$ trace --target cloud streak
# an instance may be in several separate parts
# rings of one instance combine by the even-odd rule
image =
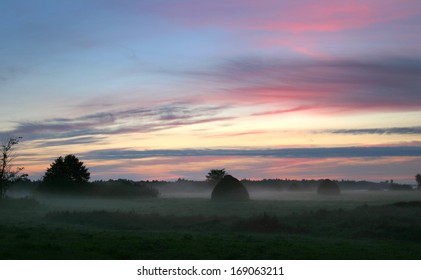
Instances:
[[[120,149],[98,150],[84,153],[83,157],[94,160],[135,159],[157,157],[207,157],[211,156],[220,157],[262,157],[285,158],[342,158],[365,157],[417,157],[421,156],[421,147],[415,146],[392,146],[388,147],[356,147],[322,148],[299,148],[277,149],[189,149],[167,150],[143,150],[143,151],[127,149]]]
[[[56,139],[82,137],[111,135],[131,133],[145,133],[164,130],[184,126],[223,121],[235,119],[234,117],[226,116],[220,116],[219,113],[225,108],[220,106],[205,106],[176,103],[146,108],[138,108],[116,111],[102,112],[80,116],[73,118],[55,118],[37,122],[20,122],[13,130],[0,132],[0,136],[5,137],[9,135],[17,135],[22,136],[27,140]],[[56,143],[73,144],[79,141],[91,141],[93,137],[76,140],[61,140]]]
[[[282,1],[268,0],[264,1],[242,0],[226,1],[220,0],[208,1],[183,0],[170,2],[166,5],[155,6],[147,3],[138,8],[145,8],[156,15],[174,19],[181,23],[195,28],[218,27],[227,29],[271,31],[279,31],[295,33],[300,32],[335,32],[343,30],[361,28],[369,25],[399,20],[419,13],[419,6],[416,0],[396,1],[381,1],[377,0],[365,1],[317,1],[317,4],[312,1]]]
[[[331,130],[327,131],[330,133],[339,134],[350,134],[354,135],[367,134],[376,134],[383,135],[397,134],[416,135],[421,134],[421,127],[417,126],[415,127],[402,127],[384,128],[380,128],[358,129],[345,129]]]
[[[394,111],[417,110],[421,109],[421,78],[421,59],[415,58],[396,57],[348,59],[313,59],[289,60],[278,58],[244,57],[226,61],[207,71],[200,71],[188,73],[217,83],[226,85],[222,93],[216,94],[207,99],[216,102],[221,102],[243,104],[266,104],[277,105],[279,109],[256,114],[278,114],[304,110],[339,112],[378,111]]]
[[[103,137],[95,137],[87,136],[85,137],[78,137],[69,139],[59,140],[41,141],[40,143],[36,143],[35,142],[34,147],[41,147],[39,148],[58,146],[79,145],[95,143],[97,143],[100,141],[106,139]]]

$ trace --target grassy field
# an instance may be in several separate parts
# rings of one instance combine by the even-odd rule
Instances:
[[[214,202],[200,196],[185,198],[166,197],[155,199],[102,199],[70,197],[37,197],[29,199],[7,199],[0,202],[0,259],[7,259],[421,259],[421,192],[345,192],[339,196],[321,196],[311,193],[298,193],[278,192],[267,196],[263,193],[253,194],[251,202]]]

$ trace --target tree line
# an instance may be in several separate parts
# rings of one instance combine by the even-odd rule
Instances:
[[[145,196],[149,196],[156,197],[160,193],[152,187],[153,183],[146,184],[141,182],[135,182],[123,179],[115,180],[89,182],[90,178],[90,173],[86,165],[73,154],[69,154],[64,157],[60,156],[50,164],[42,178],[39,185],[39,190],[49,192],[71,192],[78,193],[112,195],[116,196],[121,195],[134,195],[139,194]],[[28,174],[24,173],[24,167],[14,167],[13,162],[16,157],[14,152],[15,146],[20,143],[21,137],[13,137],[5,141],[1,144],[0,173],[0,199],[4,198],[9,187],[14,183],[27,180]],[[290,184],[288,188],[291,190],[300,190],[300,185],[308,185],[307,183],[312,181],[303,180],[301,181],[292,180],[289,184],[287,180],[279,180],[279,179],[255,181],[243,179],[242,182],[249,186],[266,185],[273,185]],[[206,176],[206,181],[209,185],[213,186],[219,182],[224,176],[228,175],[225,169],[211,169]],[[394,190],[404,190],[411,189],[411,186],[396,184],[391,181],[389,185],[389,189]],[[421,189],[421,174],[415,174],[415,180],[418,187],[417,189]],[[346,182],[342,181],[342,185],[351,185],[359,182]],[[159,185],[159,180],[155,182]],[[178,179],[183,181],[187,180]]]

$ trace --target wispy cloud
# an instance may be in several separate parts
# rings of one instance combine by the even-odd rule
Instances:
[[[83,157],[93,160],[135,159],[157,157],[200,157],[207,156],[228,157],[232,156],[241,157],[262,157],[285,158],[339,158],[362,157],[417,157],[421,156],[421,147],[415,146],[393,146],[389,147],[356,147],[322,148],[299,148],[277,149],[189,149],[167,150],[145,150],[117,149],[97,150],[84,153]]]
[[[232,137],[245,136],[262,134],[266,133],[269,131],[261,130],[253,130],[249,131],[234,132],[230,132],[219,134],[214,134],[211,136],[209,137],[216,137],[216,138],[220,137],[224,138],[228,137]]]
[[[0,84],[5,83],[9,81],[13,80],[24,73],[25,71],[20,67],[9,65],[0,65]]]
[[[279,109],[260,113],[264,114],[273,114],[290,112],[302,110],[328,110],[332,112],[383,111],[394,111],[417,110],[421,109],[421,78],[421,59],[417,58],[394,57],[347,59],[314,59],[288,60],[276,58],[243,57],[226,61],[209,70],[204,70],[188,73],[225,85],[225,89],[221,93],[207,97],[214,102],[221,102],[241,104],[270,104],[279,106]]]
[[[153,6],[149,4],[141,5],[142,8],[149,8],[148,11],[158,15],[174,19],[184,24],[198,28],[208,27],[210,26],[231,29],[277,31],[292,32],[334,32],[347,29],[355,29],[378,23],[386,22],[400,19],[419,13],[419,7],[416,0],[394,1],[381,1],[377,0],[365,1],[317,1],[317,4],[312,1],[281,1],[267,0],[263,1],[243,0],[226,1],[220,0],[208,1],[182,0],[168,3],[167,5]]]
[[[40,141],[36,141],[35,140],[34,147],[41,147],[39,148],[46,147],[60,146],[75,145],[97,143],[100,141],[105,139],[105,137],[101,137],[95,136],[94,137],[90,136],[86,136],[84,137],[79,137],[61,140],[49,140],[45,141],[45,140]]]
[[[383,128],[379,128],[357,129],[345,129],[331,130],[327,131],[330,133],[339,134],[352,134],[356,135],[363,134],[387,134],[385,135],[394,134],[421,134],[421,127],[417,126],[415,127],[403,127]]]
[[[292,108],[288,109],[284,109],[267,111],[260,112],[252,114],[253,116],[257,116],[274,115],[285,114],[290,113],[303,111],[311,109],[314,109],[314,106],[313,108],[308,106],[301,106]]]
[[[135,108],[116,111],[100,112],[81,116],[73,118],[56,118],[44,120],[36,122],[21,122],[12,130],[0,132],[0,136],[17,135],[22,136],[27,140],[50,139],[56,139],[84,137],[90,138],[77,138],[80,140],[58,140],[64,143],[74,143],[78,141],[92,141],[94,136],[110,135],[130,133],[145,133],[169,129],[182,126],[230,120],[235,117],[218,115],[225,107],[217,106],[205,106],[174,103],[172,104],[161,105],[145,108]]]

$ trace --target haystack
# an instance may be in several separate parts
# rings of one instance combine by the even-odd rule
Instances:
[[[211,195],[212,200],[221,200],[242,201],[246,201],[250,199],[248,191],[245,187],[239,180],[234,177],[230,175],[225,175],[217,184],[214,188]]]
[[[324,179],[326,180],[322,180],[319,185],[317,191],[318,194],[327,195],[339,195],[340,193],[340,189],[338,185],[334,182],[328,179]]]

